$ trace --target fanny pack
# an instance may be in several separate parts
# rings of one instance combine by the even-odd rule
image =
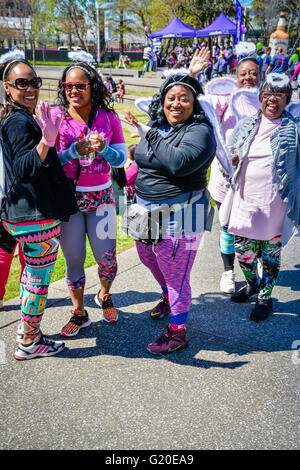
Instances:
[[[136,241],[140,242],[147,245],[156,245],[164,239],[166,235],[166,229],[162,223],[164,219],[170,218],[170,214],[175,214],[182,210],[186,204],[188,208],[195,202],[201,198],[203,193],[192,197],[192,192],[189,199],[180,203],[177,203],[171,206],[164,204],[150,211],[136,202],[134,197],[133,202],[127,205],[122,215],[121,228],[125,233]],[[184,214],[184,219],[186,218],[188,210],[186,210]]]

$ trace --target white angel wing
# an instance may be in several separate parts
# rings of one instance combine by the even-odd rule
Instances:
[[[235,79],[228,77],[218,77],[214,79],[213,79],[206,84],[205,89],[205,94],[222,95],[226,95],[231,94],[236,90],[238,89],[237,81]]]
[[[167,78],[172,75],[178,74],[185,75],[189,75],[189,69],[187,68],[182,67],[177,69],[176,68],[171,69],[167,69],[163,71],[163,78]]]
[[[254,114],[261,108],[261,104],[259,100],[259,91],[257,87],[247,88],[242,87],[238,89],[232,94],[230,104],[232,110],[238,122],[242,118],[248,117]]]
[[[286,112],[287,111],[294,117],[300,117],[300,99],[298,102],[289,104],[286,108]]]
[[[19,49],[16,47],[15,47],[8,52],[0,56],[0,63],[5,63],[14,60],[23,60],[25,59],[25,55],[24,51]]]
[[[151,102],[152,101],[152,97],[146,97],[148,98],[142,97],[144,98],[139,98],[136,100],[135,101],[135,106],[141,111],[146,114],[148,114],[148,110]]]
[[[73,61],[91,63],[89,62],[93,62],[93,55],[83,50],[78,50],[80,51],[72,51],[68,52],[68,58]]]
[[[216,156],[220,164],[228,175],[232,175],[233,169],[231,162],[231,157],[230,152],[226,144],[223,132],[219,118],[214,108],[211,104],[208,99],[205,95],[199,95],[197,98],[202,108],[213,127],[217,145]]]

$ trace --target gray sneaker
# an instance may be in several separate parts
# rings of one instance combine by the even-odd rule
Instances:
[[[36,337],[33,342],[30,346],[26,346],[22,344],[18,344],[17,350],[14,354],[15,359],[20,360],[25,360],[32,359],[38,357],[46,357],[55,355],[62,351],[65,347],[65,343],[59,341],[55,341],[44,335],[39,336],[41,337]]]

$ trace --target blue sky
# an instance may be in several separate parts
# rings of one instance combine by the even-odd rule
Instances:
[[[251,4],[252,2],[252,0],[239,0],[242,6],[247,6]]]

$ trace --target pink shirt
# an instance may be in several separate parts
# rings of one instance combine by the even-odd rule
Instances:
[[[273,159],[270,139],[271,135],[276,129],[280,125],[281,119],[270,120],[263,116],[258,132],[251,145],[248,154],[245,158],[242,165],[238,182],[238,189],[235,191],[229,224],[228,231],[233,234],[257,240],[270,240],[276,236],[281,235],[284,221],[287,211],[287,204],[283,202],[275,186],[272,182],[272,165]]]
[[[107,187],[111,185],[110,174],[110,165],[101,154],[96,153],[96,157],[90,166],[82,166],[79,180],[77,186],[81,188],[86,188],[98,190]],[[112,112],[107,112],[99,107],[96,117],[93,122],[91,130],[96,130],[103,133],[108,145],[112,146],[116,146],[125,142],[120,122],[117,116]],[[60,125],[59,133],[57,138],[56,145],[57,150],[61,151],[69,148],[78,136],[86,133],[87,124],[75,121],[68,115],[64,115],[63,119]],[[65,164],[63,168],[68,178],[75,178],[79,162],[75,159],[70,162]],[[51,115],[55,117],[58,113],[63,113],[59,106],[52,110]]]

